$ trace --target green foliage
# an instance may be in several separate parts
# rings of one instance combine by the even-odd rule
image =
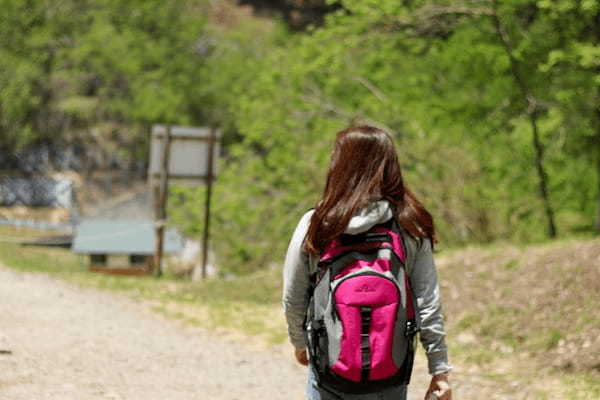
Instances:
[[[219,72],[217,80],[227,82],[227,90],[214,94],[227,111],[219,116],[236,135],[236,141],[229,148],[216,189],[215,242],[222,266],[231,271],[253,271],[283,257],[286,243],[300,215],[319,199],[334,133],[354,121],[374,122],[391,130],[396,138],[407,182],[423,199],[436,218],[443,243],[451,245],[499,239],[538,240],[545,239],[545,216],[539,188],[527,101],[513,75],[511,62],[490,14],[493,8],[472,7],[458,12],[447,2],[422,1],[409,7],[393,1],[344,1],[344,9],[329,15],[324,26],[304,35],[289,36],[276,25],[266,32],[259,22],[246,21],[237,37],[235,30],[216,35],[218,47],[229,49],[208,60],[208,69]],[[598,172],[589,166],[595,156],[594,149],[581,147],[587,137],[594,137],[594,88],[583,83],[591,72],[578,70],[593,63],[598,44],[589,40],[572,51],[568,41],[580,41],[581,33],[588,29],[597,10],[586,5],[503,1],[497,11],[527,85],[541,106],[536,119],[545,152],[543,163],[549,178],[550,204],[556,210],[559,233],[591,228],[596,208]],[[564,53],[581,64],[575,67],[566,66],[564,59]],[[246,61],[241,69],[238,64],[242,56]]]
[[[460,3],[436,0],[414,2],[346,0],[325,18],[324,25],[293,34],[279,21],[250,16],[223,1],[206,24],[207,7],[186,0],[118,2],[114,0],[68,1],[55,5],[42,1],[0,0],[2,45],[0,49],[0,146],[12,148],[40,139],[78,134],[89,140],[102,133],[141,144],[150,124],[160,122],[221,126],[225,150],[214,194],[213,243],[222,271],[240,273],[262,269],[283,258],[289,236],[301,215],[319,199],[335,132],[357,121],[376,123],[395,135],[406,180],[434,215],[442,244],[450,246],[504,239],[528,242],[546,240],[547,208],[553,210],[559,235],[592,231],[599,214],[600,176],[600,30],[597,23],[600,7],[596,1],[511,0]],[[202,233],[204,189],[172,189],[170,207],[172,221],[193,237]],[[543,195],[539,166],[543,169],[548,193]],[[534,125],[538,133],[542,154],[534,147]]]
[[[3,11],[0,21],[2,40],[0,48],[0,116],[1,146],[8,150],[33,142],[77,135],[88,141],[100,134],[122,136],[122,141],[135,140],[135,135],[146,135],[143,125],[157,122],[192,123],[201,118],[199,89],[203,60],[196,47],[204,28],[204,18],[188,0],[123,2],[113,0],[48,2],[17,0],[1,0],[0,5]]]

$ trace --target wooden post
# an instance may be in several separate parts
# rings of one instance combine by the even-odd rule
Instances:
[[[207,171],[207,184],[205,202],[205,207],[203,241],[202,250],[203,248],[202,259],[202,266],[201,275],[202,279],[205,279],[207,275],[207,266],[209,247],[210,223],[210,209],[212,193],[213,175],[214,150],[216,139],[216,132],[215,127],[211,128],[208,144]]]
[[[154,274],[158,277],[162,276],[162,264],[164,241],[164,235],[167,217],[166,209],[168,197],[168,178],[169,160],[171,141],[171,126],[167,125],[163,141],[161,162],[160,181],[158,186],[155,190],[155,205],[156,209],[155,216],[155,243],[154,266]]]

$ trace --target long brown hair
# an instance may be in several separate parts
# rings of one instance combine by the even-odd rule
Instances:
[[[309,227],[305,246],[307,251],[312,254],[321,253],[328,242],[344,232],[351,218],[361,209],[371,202],[384,199],[389,201],[399,224],[411,235],[416,238],[429,238],[433,244],[436,240],[433,220],[431,215],[404,183],[396,151],[391,136],[383,130],[372,126],[361,125],[338,131],[327,176],[323,197],[316,207]]]

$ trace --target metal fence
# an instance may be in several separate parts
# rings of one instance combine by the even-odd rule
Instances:
[[[30,219],[8,219],[0,218],[0,225],[11,226],[22,228],[30,228],[40,230],[63,231],[61,232],[71,233],[74,229],[74,225],[70,224],[61,224],[53,223],[42,221],[38,221]]]

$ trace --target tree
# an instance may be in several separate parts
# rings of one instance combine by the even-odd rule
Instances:
[[[191,123],[202,119],[203,99],[201,94],[202,72],[206,50],[199,47],[206,21],[194,4],[188,0],[119,2],[114,0],[49,2],[20,0],[2,0],[0,6],[4,9],[0,22],[3,42],[0,51],[3,67],[0,76],[3,94],[1,102],[0,128],[3,132],[1,145],[9,150],[35,141],[56,141],[62,138],[77,137],[90,144],[103,136],[120,138],[122,143],[133,143],[139,148],[139,139],[147,136],[147,125],[156,122]]]

